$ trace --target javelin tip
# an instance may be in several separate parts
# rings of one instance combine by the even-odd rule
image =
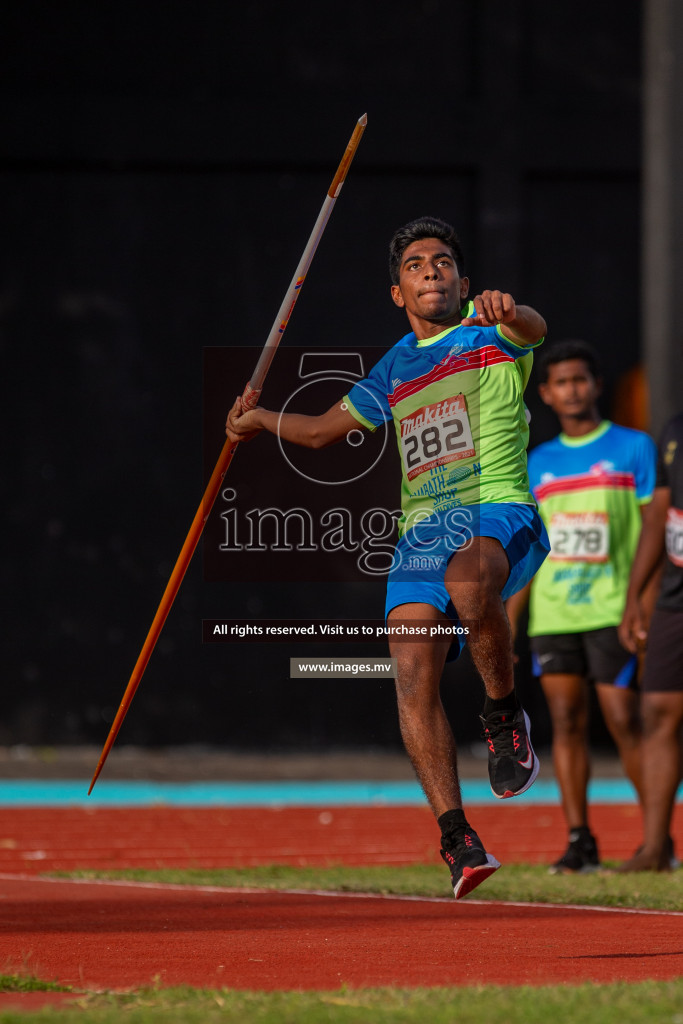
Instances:
[[[358,124],[362,126],[362,127],[366,127],[367,123],[367,113],[365,113],[358,119]]]

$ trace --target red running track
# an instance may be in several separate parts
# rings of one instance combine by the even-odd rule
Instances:
[[[676,978],[683,968],[683,915],[569,909],[560,907],[493,904],[474,901],[428,900],[281,893],[259,893],[51,881],[30,878],[0,881],[3,914],[0,926],[0,954],[5,962],[46,978],[88,989],[119,989],[149,985],[184,985],[249,989],[336,989],[342,986],[418,986],[490,984],[540,984]]]
[[[37,872],[78,867],[169,866],[227,866],[243,864],[406,863],[438,860],[438,837],[429,812],[422,808],[236,809],[31,809],[2,809],[0,822],[0,959],[4,970],[22,970],[87,989],[125,989],[152,984],[180,984],[272,990],[376,985],[519,984],[676,978],[683,968],[683,915],[483,903],[472,897],[464,901],[274,893],[45,880]],[[506,804],[473,808],[470,817],[492,852],[503,861],[547,861],[561,850],[565,831],[558,808]],[[637,808],[595,807],[594,820],[606,858],[628,855],[639,843],[640,820]],[[444,867],[444,893],[448,892],[448,875]],[[681,846],[680,817],[675,836]]]
[[[209,867],[248,866],[276,863],[299,865],[439,863],[439,832],[427,807],[338,807],[266,809],[258,808],[178,808],[160,806],[145,808],[0,808],[0,872],[42,872],[80,868],[167,867],[186,866]],[[549,863],[563,852],[566,842],[566,830],[560,808],[507,801],[469,808],[467,815],[489,849],[501,862]],[[601,805],[592,808],[592,820],[604,859],[624,859],[641,843],[641,811],[634,805],[623,806]],[[683,849],[683,816],[679,810],[674,831],[678,849]]]

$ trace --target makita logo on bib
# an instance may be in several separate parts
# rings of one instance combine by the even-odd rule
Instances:
[[[401,438],[405,437],[422,428],[435,425],[449,417],[455,416],[465,409],[463,396],[456,396],[422,408],[414,413],[405,417],[401,421]]]

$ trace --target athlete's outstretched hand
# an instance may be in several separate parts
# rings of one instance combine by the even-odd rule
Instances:
[[[226,422],[226,436],[233,442],[244,442],[251,439],[261,432],[262,427],[257,424],[258,407],[244,411],[241,396],[238,396],[228,415]]]
[[[508,323],[516,319],[517,313],[516,303],[511,294],[502,292],[498,290],[486,290],[473,298],[475,314],[462,320],[462,325],[493,326],[502,323]]]

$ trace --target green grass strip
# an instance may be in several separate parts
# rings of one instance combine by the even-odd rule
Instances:
[[[203,869],[92,871],[70,873],[67,877],[155,882],[189,885],[258,888],[281,890],[294,889],[373,893],[447,898],[450,894],[448,873],[442,865],[430,865],[358,867],[336,866],[317,868],[272,865],[263,867],[207,870]],[[545,865],[506,865],[475,891],[473,898],[480,900],[543,903],[681,911],[683,907],[683,870],[671,873],[644,872],[635,874],[597,873],[586,875],[550,875]]]
[[[30,1024],[48,1019],[63,1024],[179,1024],[364,1024],[454,1024],[547,1024],[548,1020],[569,1021],[575,1024],[646,1024],[679,1023],[683,1004],[683,980],[679,982],[542,987],[487,987],[420,989],[343,989],[327,992],[288,992],[262,993],[227,990],[147,989],[128,994],[85,994],[73,1005],[53,1007],[41,1012],[22,1012],[20,1016],[0,1012],[0,1022],[19,1021]]]

